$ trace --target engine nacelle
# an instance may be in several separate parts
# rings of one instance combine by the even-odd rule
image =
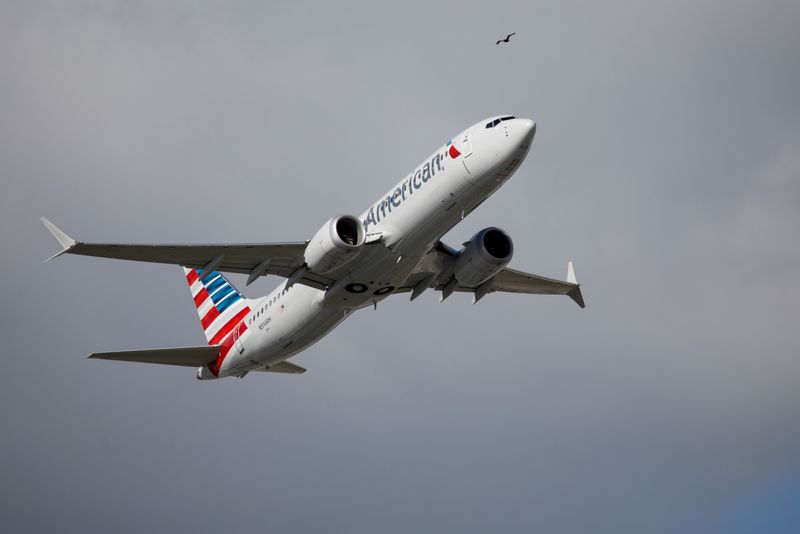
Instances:
[[[348,215],[342,215],[333,218],[323,225],[306,246],[304,257],[306,264],[311,271],[320,274],[325,274],[333,271],[354,259],[364,244],[366,235],[365,229],[362,222],[358,218]]]
[[[496,274],[509,263],[513,255],[513,242],[507,234],[498,228],[491,227],[482,230],[475,234],[464,246],[456,259],[454,269],[454,275],[459,284],[472,287],[476,287]]]

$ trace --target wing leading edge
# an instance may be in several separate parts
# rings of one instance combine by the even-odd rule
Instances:
[[[145,262],[180,265],[189,268],[197,268],[210,272],[215,270],[249,275],[248,285],[260,276],[273,275],[289,278],[299,273],[301,277],[292,281],[320,289],[328,287],[334,280],[324,276],[301,269],[304,263],[305,242],[236,244],[205,244],[193,245],[171,244],[119,244],[85,243],[74,240],[48,220],[42,216],[42,222],[64,248],[49,260],[64,254],[79,255]]]

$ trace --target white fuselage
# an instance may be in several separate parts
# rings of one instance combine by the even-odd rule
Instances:
[[[368,235],[381,242],[364,246],[358,256],[335,273],[337,282],[326,291],[299,284],[282,284],[266,297],[250,301],[251,312],[245,319],[242,328],[234,332],[234,345],[220,366],[218,377],[239,375],[283,361],[318,341],[355,310],[378,302],[400,287],[442,236],[500,187],[515,171],[526,156],[535,132],[535,124],[529,119],[507,119],[490,128],[485,127],[497,117],[493,117],[468,128],[435,152],[360,216]],[[360,292],[348,290],[355,283]]]

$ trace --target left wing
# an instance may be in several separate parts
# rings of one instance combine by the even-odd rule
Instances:
[[[65,253],[71,254],[127,260],[180,265],[189,268],[199,268],[205,272],[218,271],[248,274],[248,285],[262,275],[276,275],[288,278],[295,282],[319,289],[324,289],[333,283],[333,279],[303,269],[306,242],[237,244],[163,245],[141,244],[115,244],[85,243],[74,240],[42,216],[42,222],[64,248],[50,260]]]

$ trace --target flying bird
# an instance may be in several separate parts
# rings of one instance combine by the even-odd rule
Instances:
[[[515,32],[508,34],[505,38],[505,39],[498,40],[496,43],[496,45],[498,45],[502,42],[509,43],[511,37],[517,33]]]

